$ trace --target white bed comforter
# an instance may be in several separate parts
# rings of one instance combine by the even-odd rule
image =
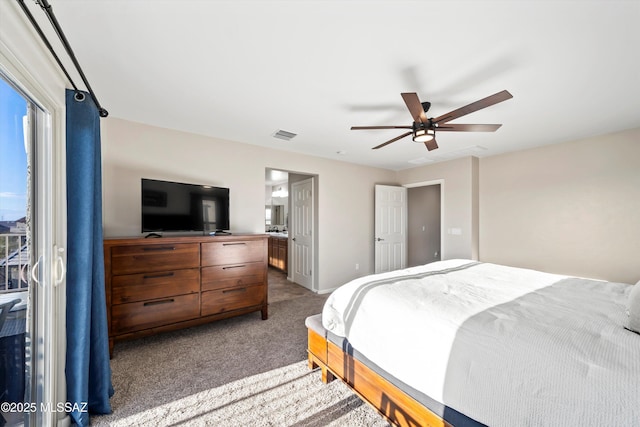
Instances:
[[[330,331],[347,338],[354,348],[380,367],[408,385],[480,422],[493,426],[640,426],[640,336],[624,329],[625,304],[631,285],[576,278],[465,260],[449,260],[403,270],[360,278],[346,284],[332,293],[323,309],[323,326]]]

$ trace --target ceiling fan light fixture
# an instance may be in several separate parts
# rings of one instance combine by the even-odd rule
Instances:
[[[414,131],[413,136],[413,141],[415,142],[422,143],[430,141],[434,139],[435,135],[435,131],[430,129],[418,129]]]

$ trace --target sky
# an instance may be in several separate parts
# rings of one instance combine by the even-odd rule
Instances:
[[[0,221],[13,221],[26,216],[27,190],[27,158],[24,141],[23,130],[23,118],[27,113],[27,101],[0,77]]]

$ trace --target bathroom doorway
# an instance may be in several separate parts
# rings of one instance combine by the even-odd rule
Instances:
[[[318,290],[315,273],[317,244],[315,237],[317,233],[317,176],[297,172],[271,168],[265,168],[265,232],[270,235],[270,266],[284,265],[288,280],[314,291]],[[311,184],[304,192],[296,191],[298,195],[304,194],[303,208],[293,200],[293,191],[300,188],[301,183],[310,180]],[[276,244],[281,243],[286,240],[286,255],[283,255],[283,247]],[[305,217],[293,217],[297,213],[303,212]]]

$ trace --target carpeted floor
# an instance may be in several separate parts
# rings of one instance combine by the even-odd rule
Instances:
[[[91,417],[92,425],[129,426],[209,425],[220,426],[383,426],[388,425],[370,406],[364,403],[338,380],[326,385],[321,382],[319,371],[309,371],[306,360],[306,330],[303,319],[320,311],[328,295],[317,295],[286,280],[281,273],[270,271],[269,319],[262,322],[259,312],[196,327],[116,344],[112,361],[113,380],[115,394],[111,401],[113,414]]]

